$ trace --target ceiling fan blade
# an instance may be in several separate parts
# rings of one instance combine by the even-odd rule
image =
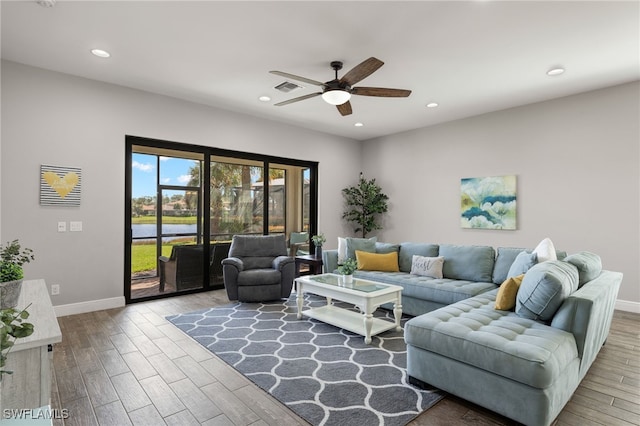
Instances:
[[[292,74],[279,71],[270,71],[270,73],[276,75],[296,80],[310,84],[320,86],[325,86],[325,83],[299,76]]]
[[[344,116],[352,114],[352,109],[351,105],[349,101],[348,101],[344,103],[344,104],[336,106],[341,115]]]
[[[323,93],[320,92],[316,92],[318,93],[314,93],[287,100],[273,105],[278,106],[282,106],[286,105],[318,96],[319,96]]]
[[[411,90],[399,89],[386,88],[370,87],[358,87],[352,89],[351,92],[354,95],[370,96],[383,97],[407,97],[411,94]]]
[[[353,68],[344,75],[340,80],[341,83],[345,83],[351,87],[357,83],[370,75],[381,67],[385,63],[374,57],[371,57]]]

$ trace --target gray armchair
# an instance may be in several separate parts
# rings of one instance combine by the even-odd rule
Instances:
[[[252,236],[246,235],[237,235],[233,237],[228,257],[222,261],[224,283],[229,299],[247,302],[255,302],[275,300],[290,297],[295,275],[295,259],[287,255],[285,235]]]

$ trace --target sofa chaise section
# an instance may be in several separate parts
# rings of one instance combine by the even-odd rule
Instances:
[[[411,319],[405,326],[405,339],[407,343],[407,371],[413,383],[427,383],[527,425],[548,425],[553,421],[571,397],[592,363],[608,335],[622,274],[603,270],[598,276],[567,297],[548,324],[519,316],[515,312],[495,310],[494,306],[497,290],[486,293]]]

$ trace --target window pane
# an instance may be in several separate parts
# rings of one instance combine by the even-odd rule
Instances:
[[[284,169],[270,168],[269,171],[269,227],[268,234],[277,233],[285,233],[286,204],[286,172]]]
[[[246,161],[245,164],[237,164],[220,161],[211,161],[211,181],[210,185],[211,197],[210,201],[211,221],[211,241],[218,241],[229,240],[234,234],[263,234],[263,228],[263,170],[262,163]]]
[[[165,156],[160,156],[160,184],[167,186],[183,186],[198,187],[200,184],[200,162],[196,160],[182,158],[178,158]]]

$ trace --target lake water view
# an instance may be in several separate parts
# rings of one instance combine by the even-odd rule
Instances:
[[[197,228],[196,224],[164,224],[162,227],[162,234],[185,234],[190,233],[194,234],[197,232]],[[156,224],[132,224],[132,238],[156,238]]]

